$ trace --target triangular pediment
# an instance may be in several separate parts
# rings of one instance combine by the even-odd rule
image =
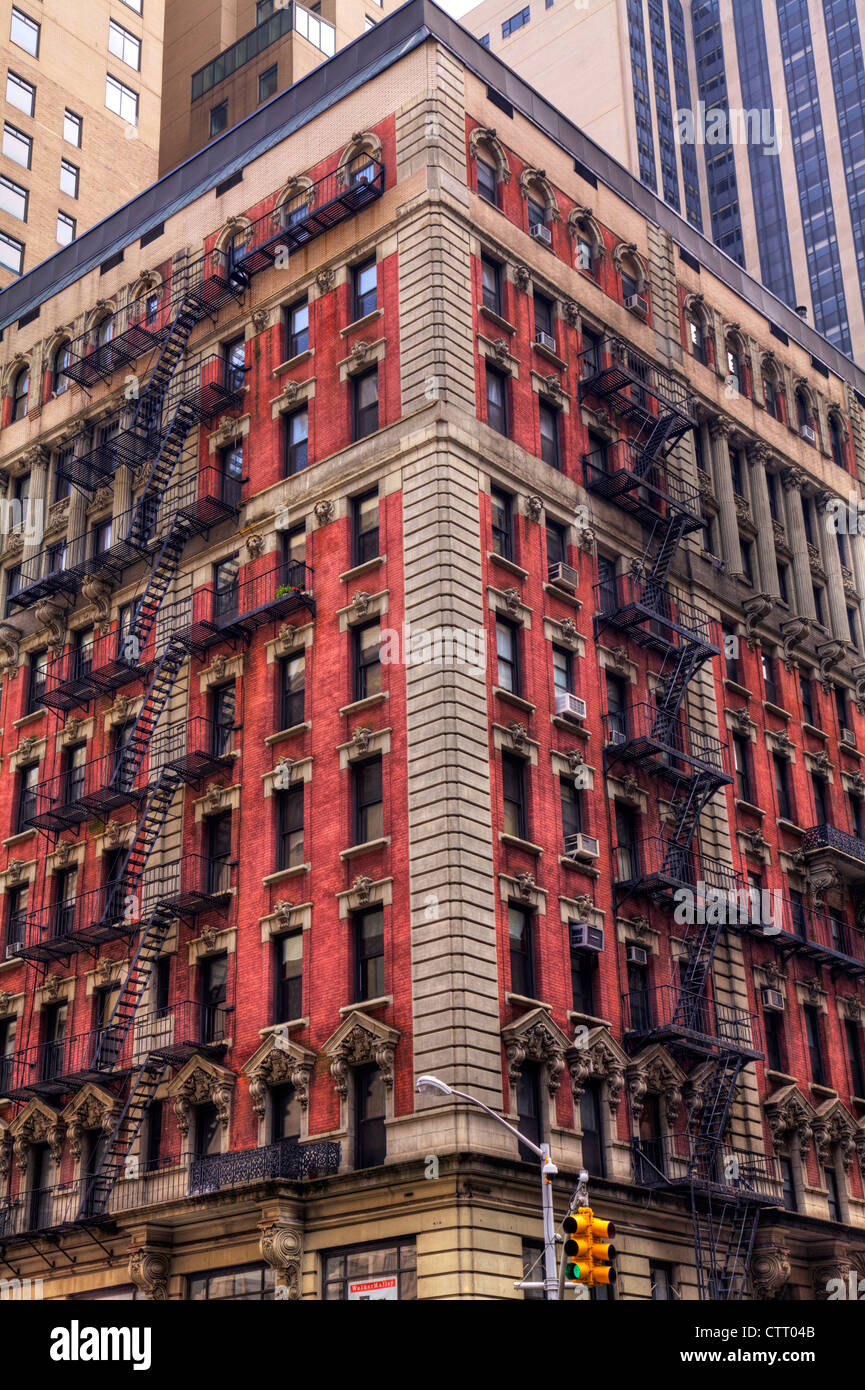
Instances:
[[[42,1136],[47,1135],[47,1131],[55,1127],[61,1120],[61,1114],[38,1097],[33,1097],[27,1103],[20,1113],[9,1123],[8,1132],[14,1138],[23,1133]]]
[[[118,1097],[94,1083],[87,1083],[67,1105],[61,1113],[62,1119],[68,1123],[78,1122],[85,1128],[94,1128],[102,1124],[102,1117],[116,1108]]]
[[[395,1046],[401,1036],[397,1030],[357,1008],[348,1013],[335,1031],[322,1046],[322,1051],[329,1056],[334,1056],[356,1030],[360,1030],[384,1044]]]

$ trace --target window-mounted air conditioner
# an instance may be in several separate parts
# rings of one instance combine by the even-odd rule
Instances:
[[[556,342],[554,337],[543,330],[536,330],[535,337],[535,343],[552,352],[556,352]]]
[[[811,444],[816,444],[816,433],[813,427],[806,425],[800,425],[800,436]]]
[[[592,252],[590,247],[584,243],[580,243],[577,248],[576,265],[577,268],[588,272],[592,272]]]
[[[561,691],[556,692],[555,703],[556,714],[581,719],[586,718],[587,708],[585,700],[569,692]]]
[[[626,963],[644,966],[647,964],[648,956],[646,949],[633,943],[626,943]]]
[[[638,294],[634,294],[627,297],[625,301],[625,307],[630,311],[644,318],[648,318],[649,308],[649,303],[644,297]]]
[[[585,922],[569,921],[570,946],[572,950],[583,950],[600,953],[604,950],[604,929]]]
[[[579,577],[576,571],[569,565],[563,562],[556,562],[548,566],[548,582],[562,588],[571,593],[575,591],[579,583]]]
[[[530,235],[547,246],[551,246],[552,238],[549,228],[544,223],[535,223],[530,230]]]
[[[783,1012],[784,1008],[784,1001],[783,994],[778,990],[773,988],[765,987],[761,990],[762,1001],[764,1008],[770,1010]]]
[[[856,746],[856,735],[854,730],[845,727],[840,730],[842,741],[851,745]]]
[[[569,839],[569,851],[572,857],[584,859],[594,859],[599,857],[599,842],[596,838],[583,833],[576,833]]]

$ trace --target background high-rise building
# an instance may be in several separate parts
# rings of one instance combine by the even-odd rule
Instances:
[[[819,331],[842,350],[859,358],[865,351],[865,69],[862,48],[865,7],[861,0],[776,0],[605,0],[582,6],[559,0],[541,0],[517,9],[514,0],[485,0],[460,20],[633,173],[785,301],[804,308]],[[698,138],[693,145],[677,141],[677,111],[694,111]],[[728,131],[713,122],[713,112],[734,113]],[[718,144],[702,140],[702,132],[724,134]]]

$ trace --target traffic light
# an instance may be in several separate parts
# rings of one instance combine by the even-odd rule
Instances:
[[[565,1277],[570,1282],[578,1282],[590,1287],[615,1284],[616,1272],[611,1263],[615,1258],[616,1250],[611,1242],[616,1232],[612,1222],[595,1218],[591,1208],[581,1207],[573,1214],[568,1214],[563,1223],[566,1239],[564,1248],[566,1259]]]

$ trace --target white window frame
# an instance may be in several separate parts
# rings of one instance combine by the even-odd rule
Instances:
[[[64,109],[64,128],[63,137],[65,142],[71,144],[76,148],[82,148],[83,130],[83,118],[72,111],[68,107]],[[67,132],[67,124],[76,126],[78,135],[78,140],[71,140]]]
[[[38,58],[41,35],[41,27],[40,23],[14,5],[11,12],[10,27],[10,42],[32,56]],[[16,19],[18,21],[23,34],[35,29],[35,47],[29,47],[24,43],[20,42],[15,36]]]
[[[32,162],[33,142],[32,138],[8,122],[4,122],[1,150],[2,154],[24,169],[30,169]],[[7,134],[13,143],[18,142],[27,146],[28,154],[26,163],[19,158],[7,148]]]
[[[73,198],[77,199],[79,195],[80,173],[80,168],[65,158],[61,158],[60,179],[60,191]],[[64,186],[64,173],[68,170],[73,171],[74,184],[72,188]]]
[[[59,245],[64,246],[71,244],[75,239],[77,231],[77,226],[76,219],[61,210],[58,209],[56,231],[56,239]],[[60,235],[61,226],[67,223],[71,223],[71,235],[68,240],[63,240]]]
[[[138,122],[139,97],[137,92],[127,86],[109,73],[106,77],[106,96],[105,100],[106,108],[119,116],[129,124],[137,126]],[[127,105],[130,101],[134,102],[134,114],[130,115]],[[116,89],[116,105],[112,105],[109,96],[114,96],[114,89]]]
[[[0,210],[4,211],[21,221],[26,223],[27,219],[29,196],[29,191],[6,175],[0,175],[0,189],[6,186],[12,191],[13,195],[23,200],[23,212],[18,212],[0,201]]]
[[[36,86],[20,76],[11,69],[7,69],[5,97],[7,103],[27,116],[32,118],[34,116],[35,106]],[[10,95],[10,86],[13,94],[17,93],[21,89],[26,89],[29,93],[29,105],[23,105],[20,100],[16,100],[14,95]]]
[[[23,269],[23,262],[25,250],[25,244],[12,237],[0,229],[0,265],[15,274],[21,275]],[[8,257],[4,252],[6,247],[15,247],[18,253],[18,265],[11,263]]]
[[[117,57],[134,71],[140,71],[141,63],[141,41],[137,36],[126,29],[116,21],[109,19],[108,50],[113,56]],[[135,62],[130,60],[130,53],[134,55]]]

